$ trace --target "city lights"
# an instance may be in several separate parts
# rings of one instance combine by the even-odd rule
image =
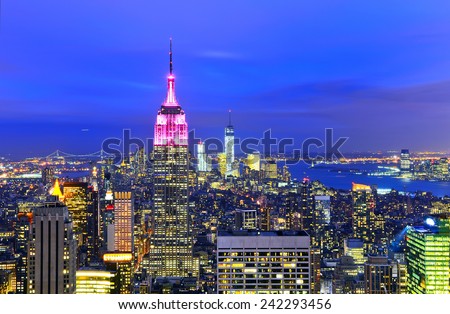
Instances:
[[[448,33],[450,2],[404,3],[380,0],[373,4],[358,0],[346,5],[307,1],[260,2],[256,1],[206,1],[201,5],[172,2],[138,1],[132,5],[119,1],[78,1],[68,8],[61,1],[6,1],[0,9],[0,258],[0,306],[2,313],[51,311],[122,312],[125,308],[161,310],[159,306],[184,304],[180,310],[194,312],[190,305],[212,301],[233,300],[223,312],[268,310],[277,311],[411,312],[412,304],[440,311],[448,300],[399,296],[409,294],[450,294],[450,200],[449,57],[450,37]],[[75,294],[68,303],[47,301],[57,294]],[[14,298],[9,294],[36,294],[42,296]],[[369,299],[351,296],[377,293]],[[403,300],[397,309],[390,304]],[[14,301],[13,310],[4,305]],[[111,298],[110,294],[129,295]]]

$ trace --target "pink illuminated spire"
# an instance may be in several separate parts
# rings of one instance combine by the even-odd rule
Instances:
[[[173,70],[172,51],[172,38],[170,38],[170,47],[169,54],[170,60],[169,67],[170,65],[170,70],[168,78],[168,86],[167,97],[164,106],[176,106],[178,105],[176,100],[175,93],[175,78],[173,74]]]
[[[175,97],[175,79],[173,74],[172,51],[172,40],[170,37],[170,48],[169,52],[170,60],[170,70],[168,78],[168,86],[167,97],[158,112],[155,128],[154,146],[188,146],[188,127],[183,109],[179,105]]]

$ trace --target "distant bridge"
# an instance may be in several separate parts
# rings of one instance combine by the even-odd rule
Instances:
[[[115,155],[107,153],[103,150],[88,154],[72,154],[64,152],[58,149],[52,153],[44,157],[47,158],[57,158],[61,157],[66,158],[94,158],[94,157],[102,159],[110,157],[112,157]]]

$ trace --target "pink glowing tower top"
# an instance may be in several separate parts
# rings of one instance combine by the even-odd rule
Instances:
[[[175,78],[173,74],[172,49],[172,39],[170,39],[170,48],[169,52],[170,60],[170,72],[168,78],[168,88],[166,100],[162,105],[158,112],[154,130],[154,146],[188,146],[188,128],[183,109],[179,105],[175,96]]]

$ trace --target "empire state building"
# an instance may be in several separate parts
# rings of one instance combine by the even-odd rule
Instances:
[[[167,94],[166,99],[159,109],[154,128],[153,158],[154,162],[153,199],[154,203],[152,220],[153,228],[153,233],[151,237],[151,246],[149,254],[149,270],[151,275],[157,277],[187,277],[193,275],[192,239],[190,234],[188,208],[188,127],[184,111],[178,103],[175,96],[175,79],[172,69],[172,42],[170,42],[170,72],[168,78]]]

